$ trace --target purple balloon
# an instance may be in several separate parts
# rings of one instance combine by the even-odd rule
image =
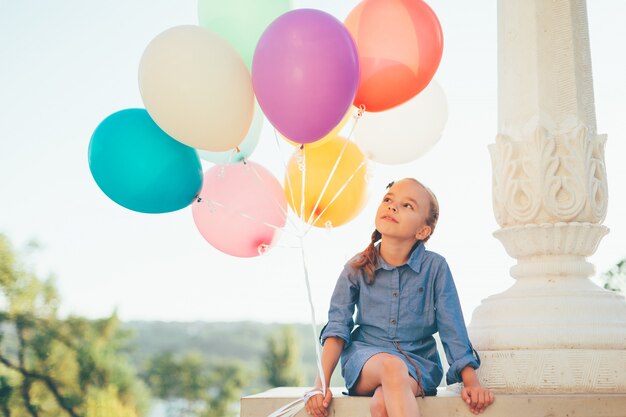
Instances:
[[[300,143],[311,143],[325,136],[342,120],[355,98],[359,80],[359,64],[356,44],[342,22],[326,12],[312,9],[300,9],[285,13],[272,22],[261,36],[256,48],[252,65],[252,81],[257,100],[267,118],[278,131],[290,140]]]

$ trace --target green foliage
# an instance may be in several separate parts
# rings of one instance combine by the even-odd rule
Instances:
[[[146,378],[148,384],[156,396],[163,399],[184,399],[190,401],[195,401],[202,400],[211,386],[207,376],[208,372],[208,368],[203,358],[200,354],[194,352],[188,353],[179,358],[175,357],[171,352],[165,352],[156,355],[150,359],[147,369]]]
[[[622,292],[626,291],[626,258],[620,261],[611,269],[603,274],[602,275],[603,286],[605,289],[617,292]]]
[[[209,396],[206,409],[198,417],[226,417],[236,414],[232,408],[234,399],[235,401],[240,397],[241,391],[248,379],[247,374],[241,366],[234,363],[229,364],[217,365],[209,376],[210,384],[213,388],[213,395]]]
[[[147,367],[146,380],[154,395],[160,398],[165,399],[175,398],[179,395],[178,390],[178,364],[174,358],[173,354],[168,352],[157,355],[151,358]]]
[[[208,365],[200,354],[194,352],[178,357],[169,352],[155,355],[149,362],[146,377],[149,385],[155,394],[161,398],[169,400],[178,400],[183,399],[187,405],[186,409],[179,410],[181,415],[194,415],[200,417],[226,417],[233,414],[232,406],[240,397],[242,388],[249,378],[243,367],[235,362],[227,363],[215,366]]]
[[[0,409],[5,417],[10,415],[9,403],[13,392],[13,387],[10,383],[9,379],[5,376],[0,376]]]
[[[61,319],[57,317],[59,298],[52,280],[42,281],[34,274],[21,266],[6,237],[0,234],[0,291],[4,298],[0,318],[0,410],[4,416],[19,417],[56,417],[60,416],[83,417],[115,416],[120,417],[136,417],[144,414],[147,404],[147,393],[142,383],[135,375],[130,363],[119,353],[123,346],[128,343],[128,332],[121,329],[120,323],[115,315],[105,319],[92,321],[76,317]]]
[[[303,382],[303,378],[298,366],[299,360],[299,341],[292,327],[288,326],[284,326],[268,338],[267,345],[267,350],[263,360],[263,368],[265,377],[268,383],[271,387],[290,386],[300,386]]]

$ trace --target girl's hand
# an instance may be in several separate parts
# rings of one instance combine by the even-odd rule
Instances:
[[[472,413],[477,414],[482,413],[488,406],[494,402],[494,396],[492,392],[487,389],[480,386],[464,386],[461,392],[461,396],[464,401],[468,404]]]
[[[324,417],[328,416],[328,407],[332,399],[332,392],[328,387],[326,391],[326,396],[322,396],[322,394],[318,394],[310,398],[305,405],[307,413],[312,416],[317,417]],[[321,386],[315,389],[321,390]]]

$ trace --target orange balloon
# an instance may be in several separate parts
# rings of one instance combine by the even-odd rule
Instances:
[[[354,105],[358,107],[364,105],[366,111],[375,112],[387,110],[409,100],[425,88],[433,77],[439,65],[443,49],[443,36],[439,20],[431,8],[421,0],[363,0],[351,11],[344,23],[356,42],[360,63],[360,81]]]
[[[288,203],[298,216],[318,227],[333,226],[339,226],[353,219],[363,208],[367,200],[367,171],[365,161],[365,157],[356,144],[342,137],[334,137],[324,144],[313,148],[306,147],[295,151],[289,162],[285,176],[285,182],[284,187]],[[328,179],[342,150],[343,154],[330,181]],[[302,191],[302,176],[304,172],[304,198]],[[300,215],[304,204],[304,216]]]

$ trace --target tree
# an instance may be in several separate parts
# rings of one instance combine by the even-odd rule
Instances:
[[[215,366],[210,375],[209,380],[212,387],[211,394],[206,401],[206,409],[198,416],[205,417],[226,417],[235,415],[233,408],[233,402],[239,399],[241,394],[241,390],[248,380],[248,373],[239,365],[235,362]]]
[[[168,401],[168,415],[194,415],[200,417],[227,417],[234,414],[233,403],[239,399],[242,389],[248,378],[242,366],[235,362],[229,362],[210,367],[201,355],[195,352],[189,352],[179,358],[168,352],[155,355],[150,359],[147,368],[146,379],[153,392],[159,397]],[[177,400],[185,400],[185,407],[181,407]]]
[[[156,355],[149,359],[145,379],[153,394],[157,397],[166,400],[179,397],[179,392],[178,363],[171,352],[165,352]]]
[[[604,283],[603,287],[606,289],[617,292],[624,292],[626,289],[626,258],[618,262],[613,268],[606,272],[602,275],[602,279]]]
[[[122,352],[126,347],[130,333],[121,330],[119,320],[115,314],[107,318],[93,321],[78,317],[63,319],[57,317],[59,298],[52,279],[42,280],[19,264],[15,253],[6,237],[0,234],[0,292],[3,296],[0,307],[0,411],[6,417],[98,417],[102,416],[135,417],[142,415],[147,407],[147,393],[143,384],[137,377]]]
[[[297,337],[292,327],[284,325],[281,329],[268,338],[267,347],[267,351],[263,360],[263,368],[266,379],[269,385],[273,387],[284,386],[298,386],[302,384],[303,377],[298,365],[300,353],[299,342]]]

